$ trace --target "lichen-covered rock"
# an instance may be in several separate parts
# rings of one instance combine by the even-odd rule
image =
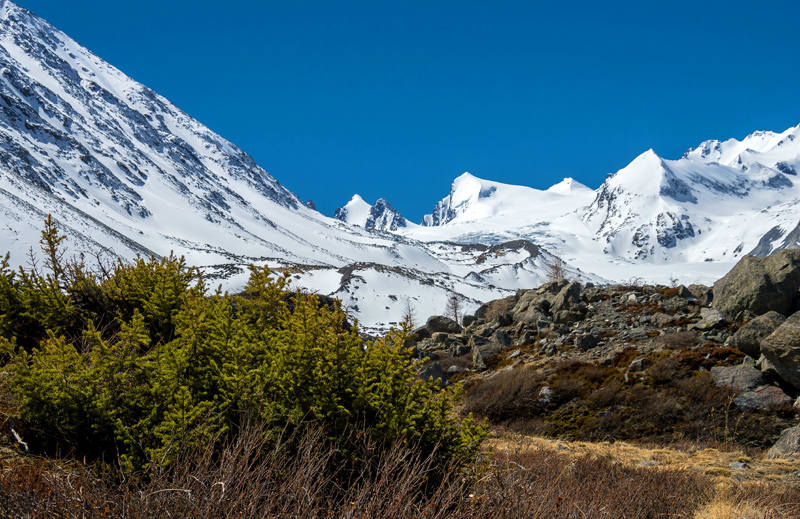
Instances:
[[[771,334],[761,342],[761,351],[781,378],[796,388],[800,390],[800,312],[793,314],[788,318]]]
[[[786,249],[764,258],[744,256],[729,273],[714,284],[713,291],[713,305],[731,320],[743,311],[750,311],[759,316],[772,310],[784,315],[789,315],[797,309],[798,293],[800,286],[800,250]]]
[[[756,359],[761,355],[761,341],[775,331],[787,318],[775,311],[770,311],[749,321],[738,330],[726,343],[727,346],[735,348]]]

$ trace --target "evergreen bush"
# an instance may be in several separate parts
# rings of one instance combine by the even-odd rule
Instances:
[[[361,427],[385,446],[400,441],[436,455],[443,465],[474,455],[487,427],[469,417],[460,421],[453,412],[459,391],[440,392],[434,383],[419,381],[405,343],[411,331],[408,324],[373,342],[363,342],[354,326],[348,325],[340,305],[322,306],[315,296],[288,292],[288,276],[275,276],[265,267],[250,266],[250,278],[242,294],[208,293],[202,274],[177,256],[143,259],[92,270],[79,261],[65,261],[57,228],[49,216],[40,242],[46,259],[43,271],[32,261],[29,269],[10,270],[7,256],[0,264],[0,359],[4,353],[12,375],[8,385],[18,400],[17,418],[24,423],[41,452],[70,449],[74,455],[107,460],[120,459],[129,471],[170,463],[178,449],[233,437],[245,418],[258,415],[275,435],[312,426],[322,429],[334,443]]]

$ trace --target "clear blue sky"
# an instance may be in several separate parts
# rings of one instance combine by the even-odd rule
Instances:
[[[57,0],[18,0],[19,4],[39,15],[135,79],[157,91],[215,131],[244,149],[279,181],[329,215],[358,191],[369,203],[382,196],[416,223],[448,192],[451,180],[465,171],[487,179],[545,189],[569,175],[593,188],[649,147],[670,160],[706,139],[740,138],[755,130],[781,131],[800,123],[800,78],[798,32],[800,2],[794,1],[545,1],[351,1]]]

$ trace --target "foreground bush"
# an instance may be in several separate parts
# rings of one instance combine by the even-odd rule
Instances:
[[[42,239],[45,267],[10,271],[7,256],[0,266],[0,332],[6,353],[11,353],[9,388],[18,400],[17,414],[26,437],[37,452],[66,453],[91,460],[120,460],[127,470],[140,471],[149,465],[168,465],[182,448],[203,447],[236,437],[244,416],[257,416],[266,421],[265,434],[270,438],[314,424],[329,439],[341,438],[355,425],[367,429],[378,444],[413,443],[425,456],[435,453],[439,466],[471,457],[485,434],[485,427],[468,419],[459,422],[452,411],[457,392],[438,392],[434,384],[417,381],[405,342],[409,332],[407,326],[371,343],[362,342],[355,327],[348,326],[339,304],[321,305],[316,297],[287,292],[287,277],[273,277],[266,268],[253,267],[243,294],[209,293],[201,274],[173,256],[90,270],[81,263],[64,261],[59,246],[62,239],[49,218]],[[352,454],[346,444],[338,450],[345,459]]]

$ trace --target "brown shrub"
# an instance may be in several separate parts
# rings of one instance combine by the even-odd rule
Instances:
[[[294,519],[354,517],[415,519],[473,518],[610,519],[692,518],[722,497],[732,503],[756,503],[768,518],[782,519],[800,516],[800,501],[796,489],[774,485],[728,485],[720,495],[711,479],[699,473],[678,469],[631,467],[602,457],[569,455],[546,447],[519,452],[499,451],[458,472],[431,479],[431,464],[412,447],[400,445],[378,450],[366,438],[354,454],[362,462],[343,473],[334,465],[336,446],[313,433],[300,441],[297,449],[269,448],[255,427],[220,452],[184,451],[168,473],[153,469],[139,484],[108,471],[96,475],[82,464],[34,460],[0,461],[0,517],[79,518],[124,517],[134,519],[155,517],[220,518],[224,517]]]
[[[488,417],[492,423],[502,423],[512,419],[529,416],[536,416],[542,412],[542,406],[539,401],[539,393],[544,385],[543,375],[531,368],[520,368],[496,373],[493,377],[465,386],[465,398],[464,411],[473,413],[481,417]]]

